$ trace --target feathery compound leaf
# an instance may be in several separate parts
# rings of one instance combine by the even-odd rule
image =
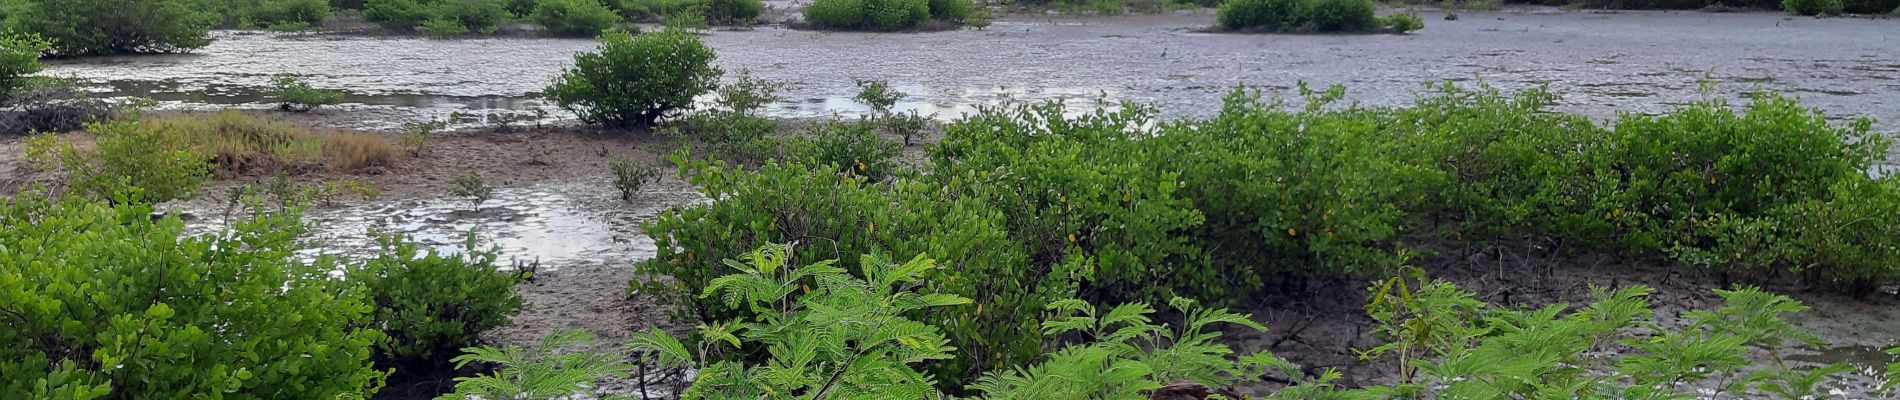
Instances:
[[[692,354],[682,342],[657,327],[653,327],[648,331],[634,334],[625,345],[637,351],[650,351],[654,353],[660,363],[668,365],[688,365],[694,358]],[[702,324],[701,332],[709,330]],[[710,336],[707,340],[714,340]],[[734,345],[738,345],[735,340]]]

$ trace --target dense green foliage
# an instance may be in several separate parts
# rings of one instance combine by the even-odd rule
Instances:
[[[298,261],[296,240],[301,228],[294,215],[261,214],[234,222],[232,229],[209,235],[184,235],[182,222],[174,216],[155,220],[151,207],[82,202],[75,198],[55,203],[20,196],[0,206],[0,289],[0,339],[9,345],[0,348],[0,397],[74,399],[168,399],[216,396],[229,399],[323,399],[367,397],[381,387],[384,373],[370,367],[371,345],[382,336],[374,330],[357,329],[373,311],[361,292],[328,275],[334,266],[324,260],[310,265]]]
[[[1382,18],[1375,16],[1376,6],[1372,0],[1226,0],[1219,4],[1216,15],[1216,24],[1219,29],[1231,31],[1289,32],[1368,32],[1382,30],[1389,30],[1401,33],[1422,28],[1422,21],[1417,18]]]
[[[1845,6],[1841,0],[1782,0],[1782,8],[1786,11],[1793,14],[1810,16],[1819,15],[1834,15],[1842,13]]]
[[[991,107],[947,126],[924,162],[911,168],[861,161],[886,159],[867,128],[843,122],[820,123],[815,139],[799,139],[752,171],[680,157],[682,172],[714,202],[668,210],[644,228],[658,241],[659,257],[640,265],[636,290],[687,306],[682,311],[711,322],[746,317],[750,312],[696,297],[717,275],[718,263],[766,243],[799,243],[798,265],[842,254],[924,254],[947,265],[929,284],[936,290],[972,299],[977,306],[942,323],[953,345],[975,356],[927,363],[940,380],[965,382],[979,371],[1027,362],[1046,338],[1024,319],[1057,298],[1161,301],[1175,296],[1233,299],[1301,278],[1390,275],[1417,248],[1451,241],[1532,241],[1565,251],[1592,251],[1671,260],[1744,278],[1794,277],[1816,285],[1861,290],[1900,279],[1891,232],[1900,231],[1900,181],[1869,178],[1866,172],[1887,143],[1863,121],[1839,126],[1781,96],[1761,95],[1739,109],[1718,100],[1694,102],[1662,115],[1626,115],[1609,128],[1580,117],[1547,111],[1555,96],[1535,89],[1516,96],[1448,88],[1407,108],[1372,108],[1338,104],[1344,89],[1300,92],[1307,105],[1295,108],[1246,90],[1234,91],[1216,117],[1160,122],[1154,109],[1132,105],[1078,114],[1058,103]],[[845,259],[839,266],[857,272],[863,267]]]
[[[321,24],[331,16],[331,3],[327,0],[228,0],[225,12],[227,23],[235,23],[237,27],[252,28],[264,28],[281,31],[302,30]]]
[[[728,25],[750,25],[765,9],[764,3],[760,0],[617,0],[619,12],[627,19],[633,21],[656,22],[665,20],[670,24],[682,22],[667,20],[677,18],[703,18],[706,22]]]
[[[365,300],[376,308],[363,326],[384,332],[386,339],[375,342],[376,358],[385,366],[408,372],[425,372],[442,367],[461,349],[477,344],[481,332],[504,324],[522,307],[522,300],[515,290],[516,274],[499,270],[494,251],[480,251],[470,242],[460,253],[446,254],[419,250],[417,245],[399,236],[381,237],[382,251],[376,257],[346,269],[345,278],[352,283],[362,285],[367,295]]]
[[[601,35],[601,51],[576,54],[574,66],[565,70],[545,91],[547,98],[563,108],[575,113],[584,122],[618,127],[651,128],[660,120],[692,107],[693,98],[714,89],[722,72],[713,64],[714,52],[696,37],[686,32],[670,29],[662,31],[641,33],[611,32]]]
[[[280,102],[280,108],[287,111],[306,112],[327,105],[333,105],[339,103],[342,99],[342,92],[318,89],[313,87],[299,76],[292,74],[284,74],[274,78],[273,83],[276,88],[275,96]]]
[[[918,28],[929,20],[941,21],[954,26],[973,16],[976,6],[968,0],[817,0],[803,10],[805,22],[817,28],[845,30],[892,31]]]
[[[949,381],[950,391],[991,399],[1148,399],[1169,389],[1198,389],[1202,395],[1275,377],[1286,385],[1267,399],[1683,398],[1696,395],[1799,399],[1824,394],[1831,376],[1851,369],[1845,364],[1808,367],[1783,364],[1776,355],[1791,349],[1814,349],[1822,343],[1784,319],[1807,308],[1790,298],[1749,288],[1715,291],[1724,301],[1722,307],[1685,312],[1685,326],[1661,326],[1647,299],[1653,290],[1639,285],[1613,290],[1592,287],[1592,303],[1577,307],[1561,304],[1531,309],[1492,307],[1447,282],[1427,280],[1412,271],[1371,284],[1366,311],[1388,342],[1365,350],[1365,357],[1397,361],[1397,381],[1348,390],[1332,384],[1340,374],[1330,369],[1311,375],[1295,364],[1265,351],[1242,355],[1220,341],[1219,323],[1266,330],[1247,315],[1209,308],[1178,297],[1167,302],[1181,317],[1180,326],[1155,322],[1155,310],[1141,301],[1103,308],[1075,298],[1049,302],[1039,327],[1050,337],[1049,352],[1024,363],[993,370],[972,382]],[[830,260],[799,266],[788,246],[768,245],[745,256],[746,261],[724,260],[731,273],[714,279],[698,297],[754,312],[749,316],[705,323],[685,342],[656,329],[637,336],[628,344],[659,366],[692,368],[699,372],[681,398],[931,398],[938,378],[919,366],[967,357],[932,319],[912,317],[932,308],[970,308],[971,299],[934,291],[931,282],[940,264],[922,256],[900,266],[874,254],[864,256],[855,275]],[[1774,365],[1758,365],[1748,360],[1757,354],[1776,358]]]
[[[38,34],[51,42],[52,53],[59,56],[75,56],[116,53],[165,52],[185,52],[206,46],[210,43],[209,30],[220,17],[197,0],[25,0],[26,4],[19,15],[9,16],[8,22],[14,30]]]
[[[366,19],[400,29],[415,29],[429,35],[441,37],[465,35],[470,33],[493,34],[503,23],[515,17],[500,0],[370,0],[365,3],[364,14]]]
[[[41,55],[49,49],[51,43],[34,34],[5,32],[0,34],[0,100],[12,98],[15,91],[25,85],[29,79],[27,75],[40,71],[45,67],[40,61]]]
[[[596,0],[541,0],[533,7],[529,19],[547,28],[551,34],[565,36],[578,36],[593,37],[610,28],[620,19],[615,12]]]
[[[143,203],[158,203],[191,197],[207,180],[211,166],[201,151],[180,140],[179,127],[163,122],[120,119],[86,125],[86,130],[95,136],[94,146],[82,148],[69,142],[61,143],[49,133],[42,154],[58,153],[58,157],[46,159],[42,169],[63,171],[69,178],[67,190],[69,194],[93,199]]]

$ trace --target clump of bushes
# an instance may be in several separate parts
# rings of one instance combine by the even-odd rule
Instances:
[[[6,312],[0,312],[0,360],[0,398],[94,398],[167,399],[218,396],[241,398],[367,398],[381,387],[385,373],[371,365],[372,345],[384,336],[373,329],[360,329],[373,312],[362,292],[328,274],[336,267],[322,259],[312,265],[297,261],[299,223],[294,215],[264,214],[236,221],[229,230],[210,235],[184,234],[184,223],[175,217],[153,218],[153,207],[85,201],[73,197],[55,203],[24,195],[0,203],[0,273],[0,296]]]
[[[431,36],[446,37],[465,35],[472,33],[493,34],[502,23],[514,17],[507,7],[498,0],[370,0],[365,4],[364,15],[368,20],[403,29],[415,29]]]
[[[582,121],[614,127],[646,129],[653,127],[662,119],[692,108],[693,98],[714,89],[722,72],[713,64],[714,52],[693,35],[677,30],[668,30],[642,33],[610,32],[602,35],[600,51],[575,55],[574,66],[565,70],[545,91],[547,97],[561,107],[575,113]]]
[[[764,12],[764,3],[759,0],[618,0],[619,10],[626,19],[634,21],[653,22],[681,18],[703,18],[705,22],[729,25],[748,25]],[[666,21],[671,25],[681,21]]]
[[[593,37],[610,28],[620,20],[613,10],[595,0],[539,0],[527,18],[547,28],[550,33],[562,36],[576,36]]]
[[[1408,18],[1399,16],[1380,18],[1375,15],[1376,5],[1372,0],[1228,0],[1220,3],[1216,15],[1217,29],[1229,31],[1285,32],[1365,32],[1388,30],[1402,33],[1423,28],[1423,22],[1415,16]]]
[[[1783,10],[1792,14],[1808,16],[1823,15],[1838,15],[1844,11],[1845,6],[1842,0],[1782,0],[1781,5]]]
[[[185,52],[206,46],[211,42],[209,31],[220,17],[194,0],[22,0],[26,3],[18,14],[7,19],[15,30],[37,34],[51,42],[51,54],[63,57],[118,53],[158,53]]]
[[[400,371],[427,371],[445,367],[460,349],[478,344],[480,332],[505,324],[524,304],[515,289],[516,274],[498,269],[495,252],[478,249],[471,241],[460,253],[442,254],[432,251],[424,252],[398,234],[379,238],[383,249],[376,257],[347,268],[344,279],[363,286],[366,302],[375,308],[363,326],[383,331],[385,338],[375,343],[376,359],[386,367],[395,367]]]
[[[920,28],[927,21],[941,21],[950,26],[954,26],[973,16],[976,6],[968,0],[818,0],[804,10],[805,22],[817,28],[847,30],[892,31]]]
[[[327,0],[237,0],[229,3],[226,20],[234,20],[237,26],[245,28],[262,28],[278,31],[287,31],[304,30],[321,24],[331,16],[331,3]]]

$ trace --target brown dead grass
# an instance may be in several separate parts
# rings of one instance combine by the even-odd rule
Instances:
[[[280,172],[296,174],[312,172],[360,172],[371,169],[392,167],[403,154],[391,140],[378,134],[341,131],[313,131],[293,123],[231,110],[219,112],[168,117],[154,122],[168,124],[181,140],[187,141],[211,161],[220,175],[271,174]]]

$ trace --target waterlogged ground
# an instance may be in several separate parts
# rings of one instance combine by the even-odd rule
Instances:
[[[1789,93],[1837,118],[1875,117],[1886,131],[1900,127],[1900,20],[1794,18],[1768,13],[1630,12],[1604,14],[1539,9],[1501,12],[1463,12],[1456,22],[1427,11],[1428,28],[1413,35],[1223,35],[1197,32],[1213,19],[1207,12],[1086,18],[1011,16],[986,29],[918,34],[822,33],[768,27],[745,31],[714,31],[705,36],[727,70],[749,69],[761,77],[802,83],[772,113],[790,118],[859,113],[851,78],[887,79],[913,96],[900,106],[948,118],[1003,99],[1091,101],[1099,97],[1156,104],[1169,116],[1205,116],[1215,111],[1223,94],[1238,83],[1288,90],[1297,82],[1348,85],[1350,99],[1377,105],[1405,105],[1431,82],[1485,83],[1508,91],[1546,85],[1563,96],[1560,109],[1606,119],[1616,110],[1658,112],[1702,97],[1700,82],[1714,82],[1718,96],[1734,97],[1757,88]],[[464,113],[459,126],[472,127],[515,121],[517,126],[446,136],[432,142],[429,153],[376,176],[306,178],[365,179],[385,189],[376,200],[347,199],[309,211],[316,252],[365,256],[375,249],[370,230],[405,233],[440,251],[455,251],[472,228],[479,246],[500,248],[502,261],[540,262],[538,279],[522,289],[528,305],[512,324],[488,335],[503,342],[528,343],[556,329],[584,328],[615,344],[655,323],[678,333],[685,327],[664,318],[665,308],[625,289],[631,265],[656,251],[637,226],[664,208],[706,201],[690,185],[670,177],[625,202],[612,190],[606,164],[619,156],[657,162],[673,143],[567,129],[527,129],[535,122],[558,123],[567,116],[535,98],[576,52],[594,49],[590,40],[540,39],[429,40],[412,38],[219,32],[217,43],[194,54],[95,58],[57,62],[47,74],[82,78],[101,96],[152,96],[174,109],[268,108],[267,83],[276,73],[304,73],[315,86],[344,89],[349,105],[295,117],[299,122],[342,128],[391,129],[405,121]],[[1433,272],[1498,303],[1580,302],[1587,284],[1656,286],[1659,317],[1678,324],[1681,311],[1717,306],[1711,277],[1619,259],[1545,259],[1494,249],[1464,250],[1432,259]],[[1353,283],[1335,283],[1307,293],[1280,294],[1251,311],[1275,330],[1235,338],[1245,349],[1267,347],[1313,368],[1340,367],[1352,383],[1379,382],[1392,376],[1378,365],[1359,364],[1350,350],[1372,344]],[[1815,308],[1793,320],[1831,343],[1821,351],[1787,355],[1795,363],[1851,362],[1858,372],[1832,387],[1844,398],[1867,398],[1889,356],[1878,350],[1900,344],[1900,301],[1892,292],[1859,299],[1805,293],[1797,296]],[[450,179],[475,170],[501,189],[479,208],[447,194]],[[193,226],[212,230],[219,222],[216,195],[177,206],[197,216]],[[23,171],[18,139],[0,139],[0,175]],[[214,194],[259,178],[229,179],[205,191]],[[618,393],[636,394],[632,382],[611,382]],[[1516,265],[1562,265],[1539,274]],[[2,175],[0,190],[24,180]]]
[[[805,117],[863,110],[850,100],[853,78],[887,79],[914,97],[901,106],[949,118],[1000,98],[1092,100],[1100,96],[1155,104],[1171,115],[1208,115],[1218,108],[1221,95],[1239,83],[1286,89],[1303,80],[1316,85],[1347,84],[1355,101],[1388,105],[1409,103],[1430,81],[1483,82],[1509,91],[1544,85],[1563,95],[1563,110],[1609,118],[1615,109],[1654,113],[1699,97],[1698,81],[1718,82],[1720,93],[1732,96],[1759,87],[1793,94],[1837,117],[1868,116],[1896,124],[1900,113],[1900,20],[1795,18],[1776,13],[1635,12],[1595,13],[1540,8],[1494,12],[1462,12],[1458,21],[1444,21],[1439,11],[1424,12],[1428,27],[1411,35],[1233,35],[1196,32],[1212,22],[1210,12],[1105,17],[1006,16],[987,29],[908,34],[809,32],[774,27],[710,33],[703,39],[718,50],[718,63],[727,70],[750,69],[761,77],[802,83],[777,111],[780,116]],[[264,92],[271,75],[304,73],[315,86],[343,89],[371,117],[351,119],[349,125],[386,128],[419,114],[441,116],[454,111],[508,118],[533,118],[538,107],[560,116],[535,96],[579,52],[595,48],[592,40],[514,38],[454,40],[220,31],[211,47],[186,55],[91,58],[57,63],[45,74],[80,77],[108,96],[149,96],[184,108],[197,104],[267,106]]]

